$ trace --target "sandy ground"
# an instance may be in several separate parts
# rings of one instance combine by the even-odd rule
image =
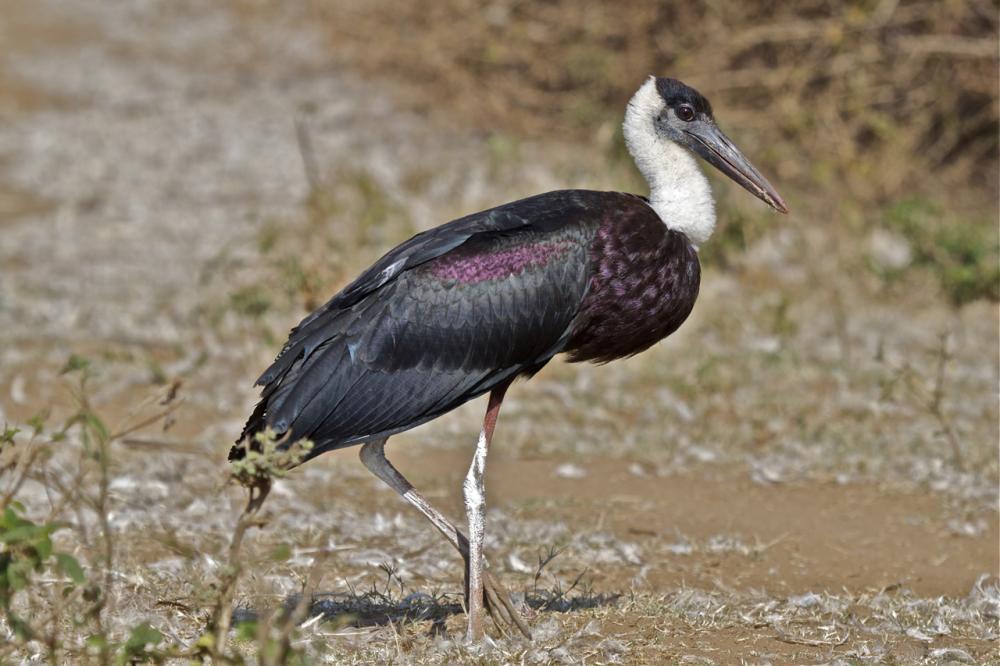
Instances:
[[[489,464],[489,556],[511,589],[530,598],[578,585],[547,608],[528,610],[536,644],[504,639],[482,656],[460,647],[461,616],[450,618],[445,635],[430,635],[429,622],[357,628],[317,623],[304,633],[301,644],[325,660],[665,663],[988,662],[999,654],[996,306],[977,303],[957,313],[933,303],[877,303],[845,324],[823,311],[828,303],[801,306],[793,333],[777,333],[775,293],[804,294],[823,274],[768,268],[799,247],[780,235],[757,249],[741,275],[706,275],[705,305],[676,338],[641,357],[606,369],[556,365],[511,394]],[[500,161],[489,139],[437,119],[428,122],[394,106],[392,89],[343,70],[321,32],[293,8],[257,15],[195,2],[14,2],[0,20],[0,417],[18,424],[44,408],[63,415],[72,403],[60,370],[71,352],[94,358],[93,403],[113,422],[165,381],[181,379],[186,402],[167,433],[150,428],[116,454],[112,491],[121,571],[111,621],[122,628],[144,618],[183,645],[201,629],[197,589],[214,575],[241,498],[238,490],[222,488],[225,451],[255,398],[249,386],[303,310],[297,298],[278,300],[280,276],[261,239],[274,231],[308,247],[310,189],[293,125],[305,126],[325,183],[346,173],[365,174],[407,219],[367,230],[363,241],[332,256],[329,291],[406,234],[500,200],[566,185],[612,186],[587,171],[586,147],[525,145],[513,163]],[[312,565],[322,560],[322,589],[332,594],[382,585],[381,563],[390,562],[405,595],[459,592],[458,559],[347,451],[325,456],[279,483],[267,506],[269,525],[251,537],[253,572],[240,588],[241,604],[262,608],[296,591]],[[475,403],[390,445],[390,455],[417,486],[455,518],[461,515],[460,488],[482,406]],[[954,353],[948,421],[963,448],[964,470],[954,464],[941,422],[921,410],[899,386],[933,377],[933,349],[940,330],[952,330]],[[358,205],[340,182],[329,185],[342,201],[323,232],[329,239],[356,238],[352,214],[377,204],[366,194]],[[233,293],[263,284],[272,307],[251,317],[234,305]],[[28,506],[43,513],[47,495],[34,482],[22,492]],[[552,546],[561,552],[536,578],[538,557]],[[283,543],[291,556],[279,562],[266,555]]]

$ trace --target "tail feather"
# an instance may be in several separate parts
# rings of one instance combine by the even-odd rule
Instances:
[[[245,458],[246,446],[253,448],[258,447],[253,437],[256,433],[262,431],[265,427],[265,417],[267,409],[267,398],[260,400],[246,423],[239,438],[235,441],[235,445],[230,450],[228,456],[229,461],[239,460]]]

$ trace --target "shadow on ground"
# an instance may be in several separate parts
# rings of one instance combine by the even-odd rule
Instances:
[[[335,592],[317,593],[312,595],[308,612],[303,615],[303,623],[323,622],[333,624],[336,628],[387,626],[426,621],[432,621],[432,632],[441,632],[448,617],[465,613],[465,604],[454,594],[432,595],[416,591],[401,598],[376,590],[364,592]],[[526,594],[513,593],[515,605],[526,606],[536,613],[566,613],[612,606],[622,597],[622,593],[598,593],[588,590],[571,595],[572,589],[535,589]],[[257,621],[263,612],[249,606],[233,610],[233,625]],[[291,595],[282,603],[281,612],[283,617],[297,608],[303,598],[299,595]]]

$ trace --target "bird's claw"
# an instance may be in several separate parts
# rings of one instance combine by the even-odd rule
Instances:
[[[492,574],[488,568],[483,569],[483,584],[484,606],[494,623],[505,635],[515,628],[526,638],[531,640],[532,636],[525,621],[514,606],[510,594],[504,587]]]

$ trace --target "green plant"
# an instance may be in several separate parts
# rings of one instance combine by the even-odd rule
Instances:
[[[163,663],[169,655],[155,648],[160,644],[165,640],[163,634],[147,623],[142,623],[133,628],[128,638],[121,646],[116,662],[120,665],[139,663]]]
[[[254,435],[253,443],[244,443],[242,447],[243,457],[230,462],[230,476],[232,480],[249,488],[257,488],[262,484],[267,484],[273,479],[283,477],[292,468],[298,465],[306,458],[313,447],[313,443],[305,438],[289,443],[278,436],[269,428]]]
[[[100,664],[158,662],[181,653],[177,645],[163,651],[156,647],[164,640],[160,632],[145,622],[132,628],[123,642],[111,635],[105,620],[114,580],[112,574],[116,551],[115,535],[109,520],[109,493],[112,471],[112,446],[136,430],[166,418],[179,404],[174,385],[141,404],[122,426],[112,431],[90,405],[90,382],[96,373],[90,360],[73,354],[63,368],[63,374],[78,377],[73,392],[78,407],[59,429],[47,430],[45,416],[30,418],[31,434],[7,427],[0,437],[0,572],[0,616],[10,629],[14,641],[0,647],[0,659],[41,648],[50,663],[86,659]],[[79,533],[81,543],[90,543],[89,564],[86,568],[76,556],[55,547],[54,538],[57,532],[78,532],[84,528],[57,518],[62,510],[70,506],[93,513],[99,532],[95,541]],[[47,517],[36,518],[16,496],[29,478],[45,482],[54,504]],[[77,453],[75,475],[63,482],[45,468],[54,444]],[[159,407],[152,416],[142,416],[138,413],[156,403]],[[64,636],[65,628],[74,627],[73,636]]]
[[[933,273],[951,302],[958,305],[981,299],[1000,300],[1000,244],[995,223],[963,218],[956,219],[943,208],[922,197],[908,197],[892,204],[884,211],[884,221],[888,228],[900,234],[911,246],[914,254],[913,265],[922,267]]]
[[[49,522],[39,523],[26,518],[24,505],[12,500],[4,508],[0,520],[0,600],[0,612],[18,640],[27,641],[35,639],[38,635],[37,630],[31,626],[30,621],[19,616],[15,602],[16,596],[29,590],[35,576],[44,574],[65,579],[65,594],[86,582],[85,574],[78,560],[69,554],[55,550],[52,541],[53,533],[67,526],[63,523]]]

